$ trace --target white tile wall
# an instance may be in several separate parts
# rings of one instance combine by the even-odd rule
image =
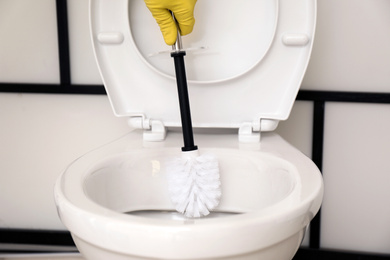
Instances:
[[[276,132],[280,134],[280,135],[310,158],[312,153],[312,140],[311,140],[313,129],[313,102],[307,101],[296,101],[294,105],[288,120],[280,122]]]
[[[389,165],[390,153],[390,105],[328,103],[326,107],[325,134],[323,170],[325,185],[325,195],[322,210],[322,230],[321,245],[326,248],[355,250],[390,254],[390,169]]]
[[[71,80],[73,84],[102,84],[102,81],[94,57],[91,40],[89,32],[89,24],[88,5],[89,1],[72,0],[68,0],[69,28],[70,53],[71,71]]]
[[[317,29],[311,61],[302,87],[303,89],[318,90],[349,91],[365,91],[390,92],[390,35],[389,31],[390,25],[390,2],[387,0],[318,0],[318,12]]]
[[[103,144],[113,140],[129,131],[125,118],[115,118],[106,96],[51,95],[2,94],[0,96],[0,190],[0,228],[55,229],[65,229],[58,219],[53,194],[53,189],[55,181],[68,164],[86,152]]]
[[[58,48],[55,1],[51,0],[36,0],[32,1],[18,0],[0,0],[0,7],[0,82],[46,83],[59,83]]]

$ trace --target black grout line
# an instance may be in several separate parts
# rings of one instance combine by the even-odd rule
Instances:
[[[323,101],[316,101],[314,102],[313,125],[313,131],[312,154],[312,159],[319,169],[321,172],[322,170],[323,158],[323,149],[324,137],[325,115],[325,102]]]
[[[341,251],[331,250],[320,250],[314,249],[300,248],[297,253],[292,260],[390,260],[390,255],[381,254],[377,254],[358,252]]]
[[[67,231],[38,230],[20,229],[12,229],[0,228],[0,243],[13,244],[19,244],[40,245],[63,246],[73,246],[75,245],[73,241],[69,232]]]
[[[67,86],[71,84],[70,56],[69,47],[68,19],[67,4],[67,0],[56,0],[57,23],[58,47],[59,58],[60,74],[60,85]]]
[[[390,104],[390,93],[368,92],[356,92],[334,91],[318,91],[300,90],[297,97],[297,100],[315,101],[332,102],[348,102],[367,103]]]
[[[99,84],[69,84],[65,82],[70,81],[70,73],[66,73],[62,73],[69,75],[64,78],[63,83],[59,84],[31,83],[14,83],[0,82],[0,92],[11,93],[29,93],[52,94],[106,94],[104,86]],[[369,103],[384,104],[390,104],[390,93],[360,92],[344,92],[322,91],[316,91],[300,90],[297,96],[296,100],[303,101],[341,102]],[[64,64],[59,67],[62,68],[69,68],[68,65]],[[65,71],[71,71],[70,70],[62,69]]]
[[[312,154],[312,159],[322,173],[323,153],[324,134],[325,114],[325,101],[314,101],[313,127]],[[313,249],[320,249],[320,241],[321,229],[320,231],[321,223],[321,209],[310,223],[310,228],[309,247]]]
[[[0,92],[11,93],[22,93],[45,94],[71,94],[102,95],[107,94],[103,85],[99,85],[69,84],[70,85],[62,84],[39,84],[17,83],[0,83]]]

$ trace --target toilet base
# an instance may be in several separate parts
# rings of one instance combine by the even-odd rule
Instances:
[[[305,232],[305,228],[299,232],[288,238],[278,243],[266,248],[253,252],[241,255],[220,257],[200,258],[186,258],[189,260],[260,260],[291,260],[296,253],[303,239]],[[115,260],[171,260],[163,257],[159,258],[153,258],[138,256],[121,254],[121,253],[110,251],[103,248],[97,247],[85,241],[74,235],[72,235],[74,241],[78,249],[85,259],[90,260],[108,260],[106,259]],[[194,250],[199,250],[199,248],[194,248]],[[180,260],[184,258],[176,258]]]

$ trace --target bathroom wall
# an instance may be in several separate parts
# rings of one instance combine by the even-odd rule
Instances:
[[[87,151],[124,134],[129,130],[125,119],[114,117],[106,95],[69,95],[8,93],[2,92],[0,98],[0,228],[53,229],[64,229],[57,216],[53,198],[53,186],[56,178],[70,162]],[[325,191],[321,223],[321,248],[347,250],[390,254],[390,207],[388,201],[390,194],[390,169],[387,163],[390,153],[390,104],[326,102],[325,106],[323,168]],[[318,0],[318,17],[316,37],[311,61],[302,85],[303,90],[370,92],[390,93],[390,2],[386,0]],[[0,91],[3,83],[16,83],[55,84],[60,83],[55,0],[0,0]],[[72,84],[102,84],[92,53],[88,32],[87,0],[68,0],[71,75]],[[312,153],[313,102],[308,101],[297,101],[288,121],[281,123],[277,131],[310,157]]]

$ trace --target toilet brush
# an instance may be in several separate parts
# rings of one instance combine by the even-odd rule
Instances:
[[[178,31],[177,41],[172,47],[171,56],[174,60],[175,69],[179,101],[184,145],[181,157],[173,159],[168,166],[168,174],[169,192],[173,203],[177,211],[183,214],[187,217],[199,217],[208,215],[219,203],[221,195],[221,186],[218,162],[214,156],[210,154],[199,154],[198,148],[194,143],[193,133],[190,109],[184,59],[186,54],[182,47],[181,37]]]

